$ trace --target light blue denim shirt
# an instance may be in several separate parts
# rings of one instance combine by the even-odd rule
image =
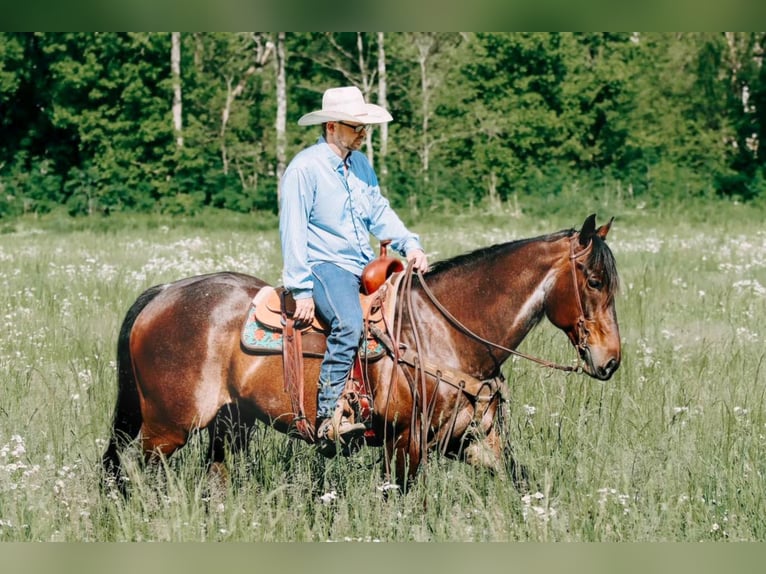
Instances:
[[[410,232],[390,206],[389,201],[381,194],[376,175],[364,154],[355,150],[347,159],[348,171],[344,176],[343,161],[332,149],[321,136],[317,143],[298,153],[288,166],[282,179],[280,210],[280,234],[284,265],[282,279],[286,288],[298,299],[313,296],[312,266],[321,262],[331,262],[357,275],[361,275],[364,266],[374,258],[375,254],[370,244],[370,233],[379,239],[392,239],[391,247],[403,255],[415,248],[422,248],[417,235]]]

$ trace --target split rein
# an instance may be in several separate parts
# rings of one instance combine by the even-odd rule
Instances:
[[[422,341],[415,317],[412,284],[415,273],[413,265],[409,262],[397,288],[402,298],[402,304],[398,305],[392,325],[388,323],[384,312],[384,332],[376,327],[370,327],[373,334],[390,352],[395,364],[406,364],[415,369],[414,376],[407,376],[413,399],[409,439],[424,461],[429,447],[429,423],[433,418],[436,402],[436,394],[428,401],[427,376],[435,377],[437,384],[446,383],[458,389],[445,430],[434,437],[443,453],[447,450],[457,422],[460,398],[464,393],[475,406],[471,429],[482,429],[482,422],[492,403],[499,394],[502,398],[502,374],[486,380],[480,380],[466,373],[441,368],[422,357]],[[561,365],[520,352],[492,342],[476,334],[463,324],[440,303],[426,283],[421,271],[417,271],[417,276],[425,294],[438,311],[459,331],[486,346],[524,358],[544,366],[568,372],[583,372],[582,366]],[[576,260],[589,250],[590,242],[582,249],[576,252],[574,237],[570,243],[569,259],[579,315],[577,323],[578,340],[577,348],[587,349],[588,331],[586,327],[581,297],[576,278]],[[399,344],[405,307],[408,311],[412,331],[414,350]],[[391,403],[390,395],[397,383],[399,370],[395,368],[391,370],[391,380],[388,388],[389,396],[385,406],[386,414]],[[387,455],[385,461],[387,475],[390,471],[390,461]]]
[[[475,333],[463,324],[440,303],[426,283],[422,274],[418,269],[417,274],[421,285],[429,300],[450,323],[461,332],[471,338],[487,346],[531,361],[543,366],[563,371],[582,373],[584,369],[580,363],[576,366],[558,364],[550,361],[532,356],[517,350],[508,348],[488,340]],[[579,313],[577,324],[578,341],[577,349],[588,349],[587,341],[589,334],[586,325],[580,292],[577,285],[575,261],[589,250],[590,242],[581,250],[575,252],[575,239],[573,238],[570,244],[570,252],[569,259],[575,296]],[[413,272],[412,266],[408,265],[406,272],[411,279]]]

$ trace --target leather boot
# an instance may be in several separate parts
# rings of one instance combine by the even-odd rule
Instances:
[[[339,404],[336,408],[332,417],[321,419],[317,421],[317,446],[320,453],[329,458],[335,456],[338,443],[343,447],[348,445],[355,439],[362,437],[366,429],[365,424],[360,422],[353,422],[344,412],[343,405]]]

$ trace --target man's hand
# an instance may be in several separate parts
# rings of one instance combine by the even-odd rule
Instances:
[[[306,298],[296,299],[295,302],[296,305],[293,319],[298,322],[308,325],[313,320],[315,308],[313,299],[311,296]]]
[[[427,257],[425,253],[422,249],[414,249],[407,253],[406,258],[413,263],[413,267],[415,271],[419,271],[423,273],[427,272],[428,268],[428,264]]]

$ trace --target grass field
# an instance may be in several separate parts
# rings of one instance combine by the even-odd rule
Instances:
[[[379,450],[367,449],[352,458],[324,461],[309,447],[259,426],[248,459],[231,461],[232,481],[222,490],[210,489],[201,464],[205,440],[196,439],[166,463],[166,473],[129,466],[134,495],[126,500],[99,490],[99,461],[107,439],[116,390],[114,352],[121,318],[136,296],[149,285],[194,274],[228,269],[251,273],[277,283],[281,264],[276,230],[264,224],[247,228],[247,219],[231,224],[148,220],[129,225],[40,225],[30,219],[5,227],[0,239],[0,541],[661,541],[766,540],[766,430],[764,356],[766,305],[766,232],[761,211],[727,203],[677,218],[666,210],[599,210],[599,221],[618,216],[609,238],[623,282],[617,308],[623,339],[623,366],[606,384],[583,376],[554,372],[517,359],[506,364],[509,399],[504,434],[530,475],[530,492],[519,492],[511,482],[434,455],[407,496],[382,497]],[[475,212],[416,222],[433,261],[497,242],[580,226],[588,212],[575,210],[542,219],[499,212]],[[562,334],[546,323],[533,332],[521,349],[552,360],[571,361],[575,355]]]

